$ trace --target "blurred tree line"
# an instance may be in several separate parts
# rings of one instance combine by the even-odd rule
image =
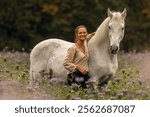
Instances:
[[[69,41],[74,42],[74,31],[75,27],[81,24],[86,25],[89,31],[90,32],[94,32],[97,28],[107,16],[107,8],[116,11],[120,11],[122,12],[124,8],[127,8],[126,28],[125,32],[125,36],[121,46],[123,50],[127,51],[134,50],[138,50],[138,51],[142,49],[149,48],[150,42],[148,35],[150,32],[150,4],[149,0],[90,0],[0,0],[0,50],[8,46],[11,49],[20,50],[24,47],[27,51],[33,48],[36,44],[43,40],[50,38],[58,38]]]

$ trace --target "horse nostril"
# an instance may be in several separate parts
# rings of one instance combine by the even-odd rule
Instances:
[[[116,51],[118,51],[118,46],[115,46],[114,51],[118,52]]]
[[[120,47],[112,45],[111,47],[110,45],[110,50],[112,54],[116,54],[118,52],[119,48]]]

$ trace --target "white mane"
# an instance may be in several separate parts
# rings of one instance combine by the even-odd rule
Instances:
[[[107,26],[110,19],[110,17],[109,17],[105,19],[102,23],[97,29],[94,36],[90,39],[89,43],[99,43],[100,39],[102,43],[105,39],[106,38],[103,38],[108,36],[108,30],[106,24]],[[95,38],[99,38],[99,39],[95,39]]]

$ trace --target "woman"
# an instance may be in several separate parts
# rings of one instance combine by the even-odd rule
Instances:
[[[92,35],[88,35],[88,34],[87,29],[84,25],[82,25],[78,26],[75,30],[75,44],[73,46],[69,48],[66,56],[64,62],[64,66],[69,72],[67,79],[67,84],[70,85],[73,83],[75,83],[80,84],[82,88],[86,88],[87,86],[87,81],[88,81],[90,77],[88,73],[89,72],[88,61],[89,57],[87,45],[87,41]],[[87,39],[87,35],[88,37],[88,39]]]

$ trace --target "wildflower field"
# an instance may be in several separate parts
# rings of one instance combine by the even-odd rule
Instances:
[[[56,79],[53,81],[49,82],[49,80],[45,79],[43,79],[43,83],[37,88],[34,90],[32,90],[28,88],[29,78],[29,53],[24,52],[6,51],[2,51],[4,52],[0,52],[0,99],[54,99],[58,100],[59,99],[68,100],[72,99],[91,100],[116,100],[114,99],[121,100],[135,100],[139,99],[141,100],[146,99],[150,99],[150,71],[148,66],[150,65],[148,61],[149,59],[150,61],[150,54],[149,52],[139,53],[120,53],[118,57],[119,61],[119,67],[115,77],[112,78],[112,79],[107,86],[101,87],[100,88],[95,84],[94,84],[89,88],[83,90],[79,88],[79,86],[75,84],[71,86],[66,86],[59,80],[61,79]]]

